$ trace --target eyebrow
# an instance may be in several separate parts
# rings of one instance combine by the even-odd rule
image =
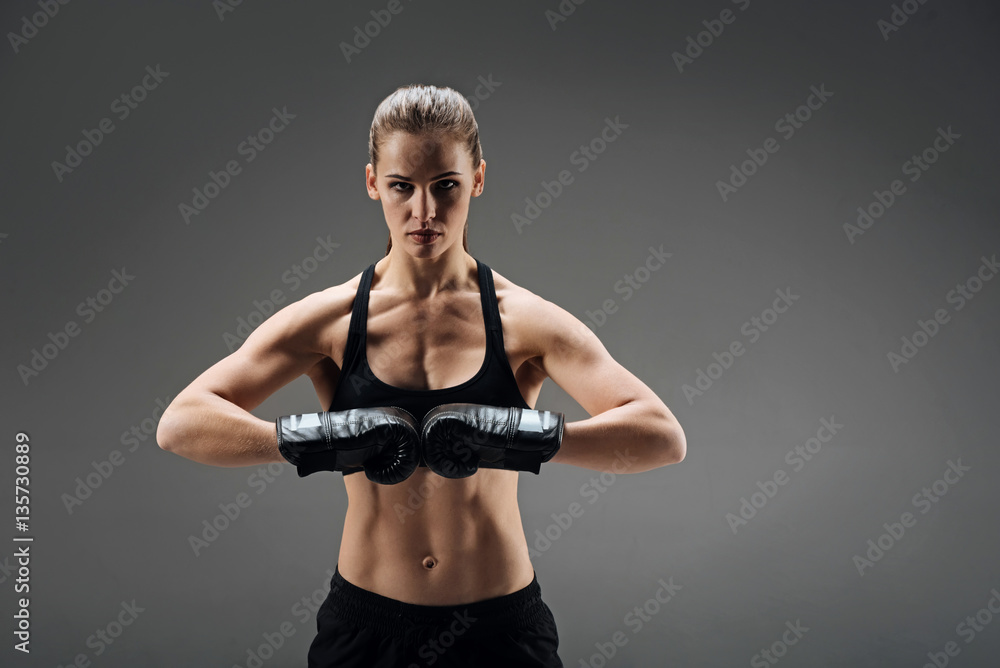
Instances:
[[[436,180],[447,176],[454,175],[461,175],[461,173],[456,171],[449,171],[436,176],[430,180]],[[412,179],[408,177],[396,174],[388,174],[385,178],[395,178],[406,181],[411,181]]]

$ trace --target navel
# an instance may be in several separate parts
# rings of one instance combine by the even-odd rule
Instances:
[[[432,556],[428,556],[423,559],[423,565],[426,569],[430,570],[436,567],[438,561]]]

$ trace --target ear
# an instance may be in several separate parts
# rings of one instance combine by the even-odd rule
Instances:
[[[473,175],[473,184],[471,196],[477,197],[483,192],[485,185],[485,175],[486,163],[485,159],[482,159],[478,168]]]
[[[376,176],[374,168],[371,163],[368,163],[365,168],[365,178],[367,191],[370,198],[374,200],[380,200],[380,195],[376,186]]]

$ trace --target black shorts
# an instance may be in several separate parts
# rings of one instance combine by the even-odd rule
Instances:
[[[528,586],[510,594],[468,604],[451,606],[429,606],[407,603],[383,596],[350,583],[335,569],[329,594],[317,614],[317,634],[308,651],[308,668],[422,668],[426,666],[467,668],[518,667],[563,668],[558,653],[558,635],[553,615],[542,599],[536,575]]]

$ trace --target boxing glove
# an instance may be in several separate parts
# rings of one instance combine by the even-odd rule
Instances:
[[[408,478],[417,467],[419,454],[419,426],[409,413],[396,407],[375,407],[336,411],[283,416],[276,420],[278,450],[285,459],[296,466],[299,477],[303,477],[318,471],[338,471],[348,474],[363,470],[370,481],[380,484],[396,484]]]
[[[492,468],[539,473],[540,465],[553,457],[560,447],[563,433],[564,417],[562,413],[512,407],[497,407],[466,403],[452,403],[438,406],[427,413],[422,421],[420,445],[426,465],[434,472],[446,478],[463,478],[472,475],[480,468]]]

